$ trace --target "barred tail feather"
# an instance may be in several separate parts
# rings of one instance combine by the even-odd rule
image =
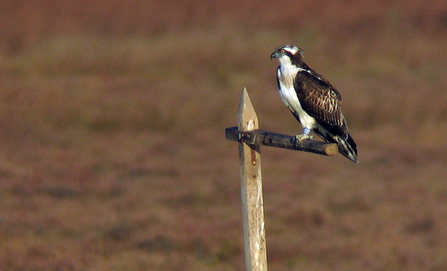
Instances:
[[[355,142],[349,133],[347,133],[347,137],[345,140],[343,134],[346,135],[346,133],[342,133],[338,131],[337,127],[331,126],[327,126],[325,127],[321,124],[313,131],[318,135],[327,142],[335,143],[338,145],[339,153],[341,154],[350,160],[355,163],[359,163],[357,156],[357,146]]]
[[[341,154],[353,162],[358,163],[359,163],[359,161],[357,157],[357,148],[356,144],[353,139],[349,134],[347,140],[344,139],[339,136],[335,136],[334,138],[338,145],[339,151],[340,155]]]

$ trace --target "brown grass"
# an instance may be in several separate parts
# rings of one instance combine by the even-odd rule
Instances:
[[[391,1],[373,6],[367,0],[354,3],[318,1],[303,3],[292,1],[213,3],[206,1],[159,2],[121,1],[56,1],[4,1],[0,10],[0,76],[2,80],[0,103],[0,259],[0,270],[240,270],[244,268],[244,257],[236,144],[224,140],[224,128],[235,125],[239,96],[243,87],[247,87],[264,129],[291,134],[301,129],[282,103],[277,92],[274,71],[278,64],[269,60],[270,53],[281,43],[295,43],[304,49],[307,63],[330,80],[341,92],[344,99],[343,110],[359,148],[360,165],[355,165],[340,156],[332,158],[268,148],[262,149],[268,255],[270,270],[447,270],[445,247],[447,240],[447,191],[444,184],[446,168],[447,80],[444,73],[447,57],[445,32],[447,8],[442,0],[432,3]]]

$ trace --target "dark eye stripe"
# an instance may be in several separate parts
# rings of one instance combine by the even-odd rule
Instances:
[[[294,55],[289,51],[285,51],[285,54],[291,58],[293,58]]]

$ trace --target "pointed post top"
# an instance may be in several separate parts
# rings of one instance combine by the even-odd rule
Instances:
[[[258,118],[251,101],[247,91],[244,87],[241,97],[238,112],[238,128],[239,130],[248,131],[250,130],[259,129],[259,125]]]

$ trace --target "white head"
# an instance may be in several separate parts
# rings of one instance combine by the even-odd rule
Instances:
[[[299,47],[292,45],[280,45],[271,55],[271,59],[276,58],[280,61],[281,65],[290,65],[295,64],[298,68],[303,62],[303,52]]]

